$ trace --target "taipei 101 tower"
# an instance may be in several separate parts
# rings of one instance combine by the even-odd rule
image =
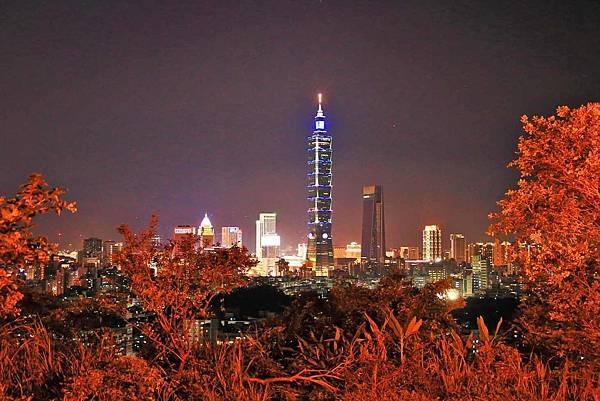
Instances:
[[[313,134],[307,138],[308,144],[308,198],[309,205],[308,214],[308,226],[309,230],[308,237],[307,262],[317,276],[327,276],[330,269],[334,268],[333,249],[331,231],[332,221],[332,138],[328,133],[328,127],[322,107],[322,95],[318,93],[318,110],[314,119]]]

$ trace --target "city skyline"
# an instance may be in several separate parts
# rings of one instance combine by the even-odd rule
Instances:
[[[597,25],[598,5],[582,1],[577,8],[566,4],[529,3],[506,8],[498,4],[453,5],[415,2],[366,6],[333,1],[320,3],[246,5],[230,8],[216,4],[177,5],[153,13],[136,6],[99,5],[85,9],[66,4],[7,5],[0,28],[2,54],[9,55],[0,75],[3,136],[0,148],[0,194],[12,194],[31,172],[41,171],[51,183],[69,189],[68,198],[78,202],[78,213],[61,219],[43,218],[37,229],[52,241],[79,244],[84,237],[119,238],[115,228],[124,222],[140,229],[154,212],[160,217],[160,232],[165,238],[178,223],[198,226],[206,210],[215,226],[236,226],[251,234],[256,214],[263,210],[277,211],[285,247],[294,247],[306,237],[304,147],[314,108],[314,93],[325,93],[329,122],[336,137],[334,226],[332,234],[338,245],[360,240],[360,188],[376,181],[386,188],[387,243],[419,245],[422,226],[437,223],[446,233],[463,232],[468,240],[484,240],[488,215],[507,188],[514,185],[516,174],[504,167],[513,157],[522,114],[551,115],[558,104],[577,106],[597,97],[599,59],[593,56],[598,46]]]
[[[600,2],[594,0],[505,2],[291,0],[170,2],[144,1],[5,1],[0,6],[0,361],[0,400],[76,401],[279,400],[414,400],[567,401],[600,399],[600,246]]]
[[[322,93],[318,93],[318,109],[315,117],[314,130],[313,134],[308,137],[309,141],[309,159],[308,163],[309,169],[308,178],[319,188],[318,181],[314,181],[314,177],[325,174],[326,178],[331,182],[331,163],[332,155],[331,136],[327,134],[326,120],[322,108]],[[392,249],[403,246],[411,246],[415,245],[407,242],[402,242],[396,243],[386,249],[385,240],[385,223],[383,217],[383,191],[381,185],[376,185],[372,186],[364,186],[362,190],[363,205],[362,208],[361,241],[359,245],[364,243],[365,234],[365,228],[366,220],[372,219],[371,224],[380,225],[377,229],[373,228],[381,238],[382,246],[376,245],[379,249],[375,251],[379,256],[375,257],[381,264],[385,258],[385,253],[388,249]],[[322,189],[319,189],[314,193],[309,190],[308,202],[312,205],[314,201],[319,200],[319,206],[325,206],[330,213],[325,217],[329,225],[324,231],[317,233],[320,239],[323,233],[328,237],[324,237],[330,249],[330,262],[321,258],[317,264],[313,256],[311,260],[310,246],[312,229],[312,214],[316,212],[317,203],[314,203],[314,208],[308,210],[309,216],[309,235],[304,241],[308,246],[309,251],[307,260],[318,270],[325,268],[333,268],[333,245],[342,245],[341,243],[332,243],[331,232],[331,204],[332,188],[330,184],[327,184],[325,194],[326,198],[322,198]],[[203,234],[211,238],[207,242],[203,238],[201,241],[203,245],[207,247],[218,243],[208,212],[205,212],[197,230],[193,229],[202,239],[203,227],[209,229],[211,233]],[[318,135],[324,135],[327,140],[327,149],[326,160],[319,160],[319,154],[313,154],[311,146],[321,150],[319,143],[314,144],[314,138],[318,137],[322,138]],[[288,250],[292,249],[303,242],[293,244],[280,239],[281,243],[282,255]],[[447,247],[451,247],[453,234],[450,234],[450,242],[446,243],[440,236],[440,252],[447,250]],[[229,246],[222,241],[226,241],[224,238],[225,229],[235,228],[239,230],[239,234],[241,239],[241,230],[237,227],[233,227],[223,226],[220,240],[221,246]],[[366,216],[367,210],[366,198],[373,198],[371,207],[373,215]],[[179,225],[174,228],[175,234],[165,238],[176,240],[178,227],[194,227],[187,225]],[[257,244],[258,238],[258,231],[255,239],[256,254],[260,260],[260,255]],[[86,234],[80,234],[85,249]],[[70,244],[66,249],[77,249],[77,244]],[[319,168],[323,168],[323,162],[327,163],[325,167],[328,170],[319,172]],[[315,219],[319,219],[321,212],[315,214]],[[328,247],[326,243],[324,248],[321,244],[321,252]],[[482,239],[478,238],[471,243],[479,242]],[[380,205],[380,211],[377,211],[376,205]],[[266,213],[267,215],[276,215],[276,213]],[[424,245],[420,251],[425,252]],[[325,204],[321,205],[323,199],[325,199]],[[370,196],[364,195],[369,191]],[[316,247],[312,252],[317,252]],[[256,222],[258,230],[258,220]],[[356,243],[354,240],[350,243]],[[260,213],[261,216],[266,214]],[[314,247],[318,246],[313,244]]]

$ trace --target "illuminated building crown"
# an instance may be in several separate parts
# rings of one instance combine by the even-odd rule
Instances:
[[[326,121],[324,113],[322,107],[322,95],[320,92],[318,95],[318,108],[317,113],[315,117],[315,131],[325,131],[326,129]]]
[[[211,228],[213,227],[211,222],[206,213],[202,221],[201,222],[200,227],[203,228]]]

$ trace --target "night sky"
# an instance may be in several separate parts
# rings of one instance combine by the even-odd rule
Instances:
[[[160,216],[162,236],[168,235],[175,224],[198,224],[206,211],[217,229],[224,225],[242,226],[246,246],[254,247],[254,222],[260,211],[276,211],[284,246],[294,246],[306,237],[306,136],[310,133],[317,92],[324,93],[324,107],[334,139],[333,244],[360,240],[361,186],[376,183],[384,186],[388,246],[419,245],[424,224],[441,224],[446,248],[450,232],[465,232],[468,242],[486,238],[487,215],[518,176],[504,166],[513,158],[522,114],[553,114],[557,105],[577,106],[600,99],[600,3],[559,1],[521,2],[438,2],[424,1],[362,2],[346,1],[199,2],[166,6],[158,2],[77,1],[67,2],[0,2],[0,194],[11,195],[31,172],[42,172],[52,184],[69,188],[68,198],[78,202],[78,214],[43,219],[38,229],[52,240],[79,246],[83,237],[120,238],[114,228],[124,222],[140,228],[154,211]]]

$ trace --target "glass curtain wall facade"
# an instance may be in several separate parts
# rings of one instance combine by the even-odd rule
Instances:
[[[312,135],[307,138],[308,144],[308,198],[309,207],[308,212],[308,225],[309,231],[308,238],[307,261],[317,276],[327,276],[329,271],[334,265],[332,238],[331,234],[332,218],[332,137],[328,134],[326,120],[321,103],[321,96],[319,93],[319,107],[314,120],[314,130]]]
[[[362,231],[361,258],[366,262],[373,262],[381,264],[385,263],[385,227],[384,214],[383,191],[381,185],[363,186],[363,214]]]

